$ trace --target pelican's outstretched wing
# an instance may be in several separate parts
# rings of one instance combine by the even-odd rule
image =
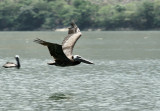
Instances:
[[[71,23],[71,26],[73,27],[69,28],[68,34],[67,38],[66,36],[62,43],[62,48],[65,55],[71,60],[72,60],[72,52],[75,44],[78,39],[80,38],[81,34],[80,30],[79,29],[76,25],[77,24]]]
[[[60,60],[61,61],[66,60],[64,61],[68,60],[68,59],[64,53],[62,49],[62,45],[57,44],[44,41],[40,39],[37,39],[33,41],[42,45],[47,46],[51,55],[52,56],[53,56],[55,60]]]

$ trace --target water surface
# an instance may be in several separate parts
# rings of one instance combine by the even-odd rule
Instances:
[[[75,45],[74,53],[93,61],[95,65],[82,64],[72,67],[64,67],[48,66],[46,63],[53,60],[49,53],[47,48],[33,42],[34,38],[40,38],[44,40],[61,44],[62,41],[66,34],[66,32],[0,32],[0,65],[1,67],[6,61],[15,62],[14,57],[16,54],[20,55],[20,59],[22,66],[21,70],[15,69],[7,69],[0,67],[0,88],[1,86],[0,95],[0,110],[5,111],[11,110],[16,111],[83,111],[158,111],[160,108],[160,74],[159,70],[160,64],[160,37],[159,39],[160,32],[156,31],[141,31],[143,32],[135,31],[118,31],[114,32],[83,32],[82,36]]]

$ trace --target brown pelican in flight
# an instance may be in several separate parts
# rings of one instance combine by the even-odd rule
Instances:
[[[51,63],[47,63],[50,65],[63,66],[63,67],[66,66],[72,66],[80,64],[81,62],[89,64],[93,64],[93,63],[85,59],[78,55],[72,55],[72,52],[75,44],[78,39],[80,38],[81,34],[80,30],[79,29],[76,24],[72,22],[71,24],[71,28],[69,28],[68,34],[67,38],[66,36],[64,40],[63,39],[62,45],[61,45],[54,43],[47,42],[40,39],[37,39],[33,41],[42,45],[47,46],[51,56],[53,56],[55,62]]]
[[[16,64],[11,62],[5,62],[7,63],[2,66],[5,68],[10,68],[14,67],[18,69],[21,67],[19,57],[19,55],[17,55],[16,54],[15,59],[17,63]]]

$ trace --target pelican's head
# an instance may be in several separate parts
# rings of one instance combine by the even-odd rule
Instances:
[[[15,58],[19,58],[19,55],[15,55]]]
[[[94,63],[90,61],[85,59],[78,55],[74,55],[73,57],[74,61],[82,62],[85,63],[90,64],[94,64]]]

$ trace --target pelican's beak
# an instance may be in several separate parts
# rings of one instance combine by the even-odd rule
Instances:
[[[83,58],[79,58],[79,61],[87,64],[94,64],[94,63],[90,61]]]

